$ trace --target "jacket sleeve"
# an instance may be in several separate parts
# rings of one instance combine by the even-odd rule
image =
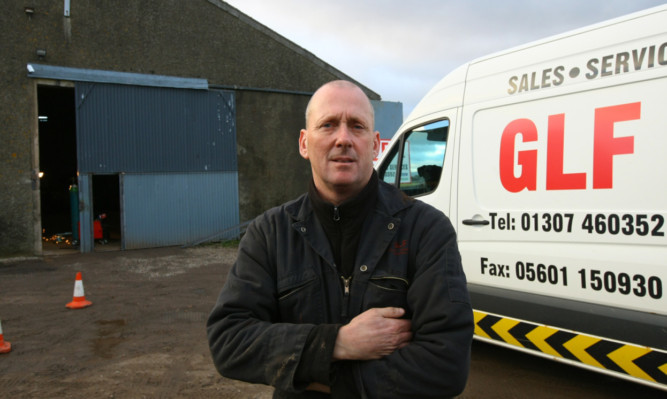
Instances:
[[[466,385],[470,363],[470,350],[474,327],[473,315],[454,230],[448,217],[427,205],[415,219],[416,226],[401,226],[410,228],[410,245],[418,249],[410,261],[414,263],[414,276],[407,293],[407,303],[412,316],[413,341],[405,347],[380,360],[364,362],[359,365],[359,383],[368,397],[396,398],[415,397],[423,398],[456,396],[462,392]]]
[[[308,324],[290,324],[278,322],[279,312],[277,301],[274,261],[270,255],[270,245],[266,235],[259,226],[267,226],[267,222],[259,223],[259,218],[249,226],[240,244],[237,260],[230,272],[207,322],[207,334],[210,348],[215,366],[223,376],[248,382],[271,385],[279,389],[288,391],[303,390],[305,386],[294,386],[295,374],[308,336],[314,325]]]

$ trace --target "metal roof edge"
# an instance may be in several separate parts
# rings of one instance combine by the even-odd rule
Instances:
[[[75,81],[132,85],[144,86],[208,90],[208,83],[207,79],[188,78],[146,74],[87,69],[76,68],[29,63],[27,65],[27,73],[29,78],[42,78]]]

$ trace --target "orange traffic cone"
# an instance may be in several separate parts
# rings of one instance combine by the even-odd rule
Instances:
[[[71,309],[75,309],[84,308],[92,305],[92,302],[86,300],[84,293],[84,289],[82,279],[81,272],[77,272],[75,282],[73,298],[72,302],[69,303],[65,306]]]
[[[0,322],[0,354],[5,353],[7,353],[11,351],[11,343],[6,341],[4,341],[4,337],[3,335],[1,321]]]

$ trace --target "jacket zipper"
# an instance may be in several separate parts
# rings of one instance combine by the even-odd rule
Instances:
[[[348,315],[348,310],[350,291],[350,283],[351,285],[352,276],[345,278],[342,274],[340,277],[343,282],[344,290],[343,304],[341,312],[341,316],[345,321]]]
[[[349,300],[350,292],[350,287],[352,276],[347,278],[343,275],[339,275],[343,283],[344,292],[343,293],[343,302],[341,312],[341,318],[347,322]],[[333,216],[332,218],[334,222],[339,222],[341,218],[340,217],[340,212],[338,207],[334,205],[333,210]]]

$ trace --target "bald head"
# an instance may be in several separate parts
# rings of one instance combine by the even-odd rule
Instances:
[[[367,96],[360,87],[350,81],[342,80],[335,80],[324,84],[315,92],[309,101],[305,113],[305,118],[306,128],[308,125],[314,104],[316,104],[322,96],[322,93],[333,88],[337,89],[355,91],[359,93],[364,99],[365,106],[364,107],[366,112],[369,112],[370,120],[373,124],[369,127],[374,130],[374,110],[370,101]]]

